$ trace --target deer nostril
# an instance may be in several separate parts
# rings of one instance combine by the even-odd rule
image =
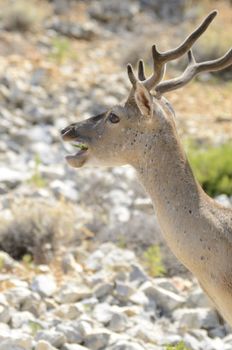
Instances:
[[[73,125],[69,125],[69,126],[61,130],[60,132],[63,139],[64,140],[68,141],[69,140],[76,138],[77,134],[76,136],[76,127]]]
[[[66,132],[71,130],[73,128],[69,126],[65,128],[60,131],[61,135],[64,135]]]

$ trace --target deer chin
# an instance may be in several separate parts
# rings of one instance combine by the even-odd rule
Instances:
[[[79,168],[83,166],[87,161],[89,157],[89,153],[88,150],[79,150],[79,151],[72,155],[67,155],[66,158],[67,163],[71,166],[75,168]]]

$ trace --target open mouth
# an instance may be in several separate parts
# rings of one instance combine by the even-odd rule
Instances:
[[[75,123],[74,125],[70,125],[61,131],[61,135],[64,142],[69,144],[65,147],[68,152],[73,152],[74,147],[76,151],[74,154],[70,154],[65,157],[69,165],[76,168],[82,167],[87,160],[89,155],[89,146],[85,139],[85,138],[80,137],[79,134],[77,137],[76,127]]]
[[[76,141],[74,142],[76,143],[72,142],[72,146],[76,148],[78,148],[78,150],[76,153],[67,155],[66,158],[68,164],[75,168],[78,168],[82,166],[86,161],[88,157],[88,150],[89,148],[87,144],[82,142]]]
[[[70,145],[76,149],[78,149],[76,153],[67,155],[65,158],[69,165],[76,168],[81,167],[82,167],[87,160],[88,158],[88,150],[89,148],[87,144],[83,142],[75,140],[75,141],[72,140]],[[70,147],[69,148],[70,150]]]

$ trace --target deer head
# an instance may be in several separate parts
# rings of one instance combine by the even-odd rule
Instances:
[[[144,65],[142,60],[139,61],[138,68],[138,79],[136,76],[131,65],[128,63],[127,70],[132,87],[126,102],[113,107],[106,112],[88,119],[82,122],[74,123],[63,129],[61,133],[64,141],[70,141],[77,144],[75,145],[80,148],[76,154],[67,156],[66,158],[69,164],[74,167],[91,166],[115,166],[129,164],[133,165],[146,155],[146,149],[150,147],[151,142],[158,142],[162,139],[171,137],[171,133],[175,127],[173,116],[174,112],[171,106],[163,96],[163,94],[175,89],[178,89],[187,84],[193,77],[202,72],[213,71],[220,70],[232,64],[232,48],[223,56],[215,60],[198,63],[195,60],[191,48],[196,41],[207,28],[218,12],[213,10],[203,21],[177,48],[164,52],[159,52],[155,44],[152,48],[153,64],[154,66],[153,73],[150,77],[146,78],[144,70]],[[188,65],[184,72],[180,77],[165,81],[162,81],[165,71],[166,63],[180,57],[186,53],[188,54]]]

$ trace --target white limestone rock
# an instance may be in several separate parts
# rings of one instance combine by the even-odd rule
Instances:
[[[117,312],[119,313],[114,312],[111,317],[108,327],[111,330],[115,332],[123,332],[128,326],[128,322],[129,322],[127,317],[125,314],[121,313]]]
[[[52,275],[42,274],[43,275],[38,275],[33,279],[31,287],[33,291],[38,293],[42,296],[44,296],[48,297],[54,295],[57,289],[57,286],[54,278]]]
[[[15,287],[17,288],[12,288],[8,290],[5,292],[5,296],[10,306],[12,306],[16,308],[20,308],[23,304],[27,298],[31,296],[31,291],[28,289],[24,287]]]
[[[6,332],[4,337],[3,334],[0,334],[0,350],[9,350],[13,349],[32,350],[33,343],[33,339],[32,336],[25,334],[22,332],[18,330],[14,331],[12,330],[7,333]]]
[[[11,324],[13,328],[22,328],[24,324],[28,324],[30,321],[34,321],[35,319],[34,315],[27,311],[23,311],[21,312],[12,312],[11,319]]]
[[[82,313],[80,309],[80,307],[78,307],[78,305],[70,303],[71,304],[64,304],[57,307],[53,312],[54,314],[64,320],[73,320],[79,317]]]
[[[107,331],[103,329],[104,330],[96,330],[90,334],[86,336],[84,343],[85,346],[91,350],[98,350],[106,348],[109,342],[110,338],[110,333]]]
[[[70,324],[61,323],[56,327],[56,331],[61,333],[65,335],[67,344],[68,343],[75,343],[80,344],[84,339],[84,338],[80,330],[81,329],[76,329],[76,327],[69,323]]]
[[[149,282],[145,282],[145,284],[141,286],[141,289],[145,294],[151,302],[153,302],[166,313],[170,313],[174,310],[182,306],[185,302],[185,298],[177,294],[160,287],[156,286]]]
[[[114,288],[114,284],[110,282],[104,282],[106,283],[102,283],[98,285],[97,285],[94,291],[94,295],[98,298],[102,298],[108,295],[112,292]]]
[[[39,331],[36,335],[35,340],[39,341],[40,340],[44,340],[51,344],[53,346],[58,348],[64,345],[67,341],[66,336],[61,332],[56,331],[52,329],[48,329],[50,330],[45,330]]]
[[[192,329],[196,328],[197,329],[201,328],[206,329],[216,328],[216,327],[220,326],[220,324],[218,316],[216,311],[212,309],[208,308],[194,308],[196,309],[181,308],[183,309],[175,310],[173,314],[173,319],[177,322],[179,327],[185,329]]]
[[[146,282],[149,278],[145,271],[144,271],[143,267],[138,264],[132,264],[130,273],[129,278],[130,282],[132,282],[138,286],[139,285],[142,283]]]
[[[135,290],[127,283],[123,283],[119,281],[116,281],[116,283],[114,291],[114,296],[119,300],[123,302],[128,301],[132,294],[134,294]]]
[[[70,344],[66,343],[62,348],[62,350],[88,350],[90,349],[86,347],[81,345],[75,344]]]
[[[11,311],[9,307],[9,306],[4,305],[0,305],[0,322],[7,323],[10,321],[11,317]]]
[[[35,350],[55,350],[58,348],[53,347],[50,343],[44,340],[39,340],[35,347]]]
[[[109,350],[145,350],[145,347],[139,344],[132,341],[119,340],[118,342],[110,347]]]
[[[70,284],[71,285],[65,286],[60,290],[60,291],[57,297],[57,299],[61,304],[70,303],[74,303],[81,300],[88,298],[92,295],[92,291],[86,286],[80,285],[78,286]]]
[[[213,307],[213,306],[209,299],[199,286],[198,288],[194,289],[188,296],[186,302],[186,306],[190,307],[188,308],[201,307]]]
[[[112,306],[107,303],[98,303],[94,308],[93,313],[93,317],[99,322],[103,324],[106,324],[110,322],[112,316],[113,310],[112,311]]]

